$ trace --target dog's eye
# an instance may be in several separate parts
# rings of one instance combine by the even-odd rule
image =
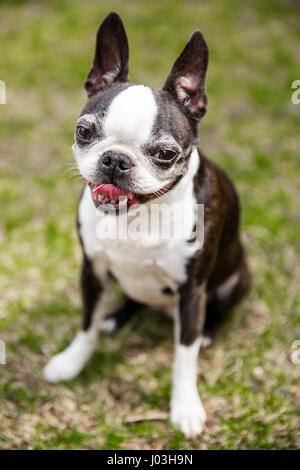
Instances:
[[[176,152],[169,150],[162,149],[154,155],[154,158],[158,160],[165,161],[170,161],[174,159],[176,155]]]
[[[82,140],[87,141],[91,140],[92,136],[92,131],[89,129],[83,126],[78,126],[76,131],[77,137]]]

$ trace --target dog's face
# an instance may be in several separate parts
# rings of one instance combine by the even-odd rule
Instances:
[[[197,141],[197,124],[206,111],[205,77],[208,60],[208,48],[200,31],[195,31],[173,67],[162,90],[157,90],[141,85],[129,84],[128,71],[128,42],[122,21],[116,13],[110,13],[98,29],[94,62],[85,84],[89,98],[78,120],[75,135],[74,153],[81,174],[90,186],[96,207],[114,211],[118,210],[120,196],[127,196],[127,207],[139,203],[144,203],[160,196],[170,190],[186,172],[190,154]]]

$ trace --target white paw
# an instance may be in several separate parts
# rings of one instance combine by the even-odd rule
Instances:
[[[185,437],[189,438],[197,436],[202,432],[204,424],[206,420],[206,414],[197,391],[196,391],[185,394],[178,393],[173,395],[171,402],[171,413],[170,418],[173,425],[184,433]]]
[[[208,336],[202,336],[201,345],[202,348],[207,348],[211,346],[212,344],[212,338]]]
[[[70,346],[62,352],[52,357],[49,362],[45,367],[43,371],[44,378],[48,381],[54,383],[65,380],[71,380],[79,374],[90,358],[97,345],[97,335],[86,332],[79,332],[74,339]]]
[[[77,363],[72,360],[72,356],[67,352],[63,352],[54,356],[53,356],[45,367],[43,371],[44,378],[49,382],[54,383],[65,380],[70,380],[77,376],[81,369],[79,368]]]
[[[104,333],[109,334],[115,331],[117,327],[117,323],[115,319],[113,318],[106,318],[101,321],[99,326],[99,330]]]

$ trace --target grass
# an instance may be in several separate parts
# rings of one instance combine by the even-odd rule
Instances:
[[[0,105],[0,191],[1,209],[0,232],[0,311],[1,339],[7,343],[7,365],[0,365],[0,448],[27,449],[255,449],[299,449],[299,366],[290,361],[292,341],[300,338],[299,322],[300,246],[299,187],[300,107],[291,103],[291,82],[299,77],[299,9],[293,1],[279,0],[177,2],[173,1],[92,1],[84,2],[63,0],[58,2],[2,1],[0,5],[1,68],[0,77],[7,85],[7,105]],[[127,418],[138,413],[145,417],[150,410],[167,410],[170,392],[172,349],[172,324],[161,315],[143,312],[115,336],[101,338],[97,352],[86,370],[74,382],[50,385],[43,381],[41,371],[50,356],[67,345],[80,325],[80,301],[78,287],[80,251],[75,229],[75,211],[82,183],[69,172],[74,125],[85,99],[82,85],[91,63],[96,29],[100,21],[112,8],[121,13],[127,28],[131,51],[131,80],[159,87],[192,30],[199,27],[206,36],[210,49],[210,62],[208,78],[209,111],[200,128],[202,150],[229,172],[239,191],[242,205],[242,228],[254,282],[252,294],[234,313],[231,320],[219,331],[213,347],[202,352],[199,361],[199,389],[209,415],[206,432],[196,440],[187,440],[164,420],[145,420],[129,423]]]

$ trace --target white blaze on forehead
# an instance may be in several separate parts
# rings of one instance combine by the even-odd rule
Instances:
[[[151,89],[142,85],[134,85],[119,93],[113,100],[109,108],[107,116],[104,125],[104,131],[107,137],[113,136],[123,141],[129,141],[142,145],[149,139],[151,131],[157,111],[156,102]]]

